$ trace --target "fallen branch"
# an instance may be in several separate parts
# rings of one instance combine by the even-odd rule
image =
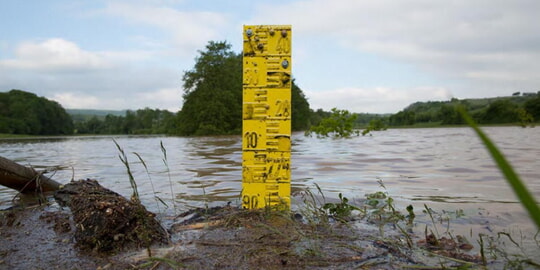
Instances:
[[[24,166],[0,156],[0,185],[2,185],[16,190],[22,193],[29,193],[37,191],[45,192],[58,190],[60,188],[61,184],[49,178],[32,168]]]

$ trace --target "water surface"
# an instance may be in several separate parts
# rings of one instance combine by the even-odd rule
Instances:
[[[472,212],[485,211],[483,215],[497,216],[502,226],[531,223],[507,184],[473,131],[467,128],[438,128],[433,129],[393,129],[367,136],[347,139],[320,139],[297,133],[293,134],[292,166],[293,192],[318,183],[327,197],[336,197],[340,193],[351,199],[361,199],[368,193],[384,190],[395,198],[400,207],[411,203],[419,210],[425,203],[434,208],[451,209],[464,209]],[[173,211],[173,207],[166,208],[154,198],[158,197],[170,206],[175,205],[177,211],[207,204],[239,203],[238,198],[241,191],[241,136],[191,137],[129,136],[96,136],[92,137],[61,137],[0,140],[0,155],[19,163],[41,169],[59,166],[67,168],[48,175],[63,184],[73,179],[93,178],[99,180],[102,185],[128,197],[132,194],[125,167],[118,157],[119,152],[113,141],[113,137],[127,154],[131,169],[137,182],[142,201],[150,210],[162,212]],[[501,149],[526,183],[536,198],[540,198],[540,128],[495,127],[484,129]],[[0,186],[0,208],[9,207],[16,192]],[[147,171],[134,152],[139,154],[147,166]],[[166,157],[161,148],[161,142],[166,150]],[[386,191],[380,185],[380,180],[385,185]]]

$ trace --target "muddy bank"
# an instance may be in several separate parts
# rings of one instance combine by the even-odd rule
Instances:
[[[514,268],[536,269],[536,262],[527,258],[503,258],[500,252],[498,259],[488,256],[487,252],[492,253],[495,242],[489,242],[488,236],[484,236],[485,245],[483,251],[471,245],[472,236],[445,234],[427,226],[423,234],[413,231],[414,223],[403,214],[386,204],[373,203],[369,210],[366,205],[361,211],[344,201],[324,204],[308,203],[295,212],[286,212],[262,210],[248,211],[229,205],[218,207],[194,209],[174,217],[161,217],[172,221],[166,228],[172,240],[167,244],[163,244],[161,232],[157,229],[158,235],[149,235],[157,239],[150,246],[148,242],[122,242],[134,238],[121,228],[129,228],[128,221],[120,219],[120,209],[130,202],[121,200],[104,202],[87,198],[82,201],[67,199],[59,195],[60,201],[69,201],[73,208],[61,207],[50,197],[46,205],[21,208],[0,212],[0,269],[404,269],[408,268],[433,269],[460,267],[466,269],[487,267],[491,269]],[[84,237],[100,237],[104,231],[110,233],[99,245],[89,246]],[[90,192],[84,194],[108,197],[111,191],[103,191],[90,182]],[[118,210],[109,221],[96,222],[96,212],[110,213]],[[106,226],[88,231],[90,225],[85,223],[81,239],[81,225],[85,219]],[[78,216],[74,212],[77,204],[93,209]],[[64,195],[69,196],[80,193],[77,189],[67,188]],[[378,202],[388,198],[377,196]]]
[[[44,194],[40,194],[35,206],[16,205],[12,209],[0,212],[0,268],[7,267],[11,269],[92,269],[102,268],[125,269],[130,266],[120,261],[111,260],[111,256],[124,251],[165,244],[169,244],[169,234],[155,218],[155,214],[148,211],[136,198],[129,200],[110,190],[103,188],[97,181],[89,179],[69,182],[54,193],[54,199],[49,196],[47,202],[43,202]]]
[[[169,235],[155,218],[155,214],[150,212],[135,198],[128,200],[117,193],[102,187],[96,180],[88,179],[68,183],[55,192],[54,197],[58,203],[71,209],[75,226],[74,237],[79,248],[102,253],[107,252],[112,253],[135,248],[146,248],[153,244],[164,244],[169,242]]]
[[[34,206],[29,208],[8,210],[0,213],[0,259],[0,269],[95,269],[111,264],[108,257],[82,251],[76,247],[73,235],[74,225],[70,211],[53,206]],[[116,263],[117,267],[128,266]]]
[[[362,268],[393,269],[408,265],[423,265],[421,255],[402,250],[403,246],[391,239],[400,235],[395,231],[388,233],[386,240],[376,237],[378,230],[377,226],[365,224],[349,224],[337,223],[317,225],[306,223],[303,217],[280,212],[246,211],[231,207],[223,207],[213,212],[211,216],[206,216],[203,208],[197,213],[189,213],[185,216],[186,220],[177,222],[170,228],[174,241],[170,246],[153,246],[150,250],[152,258],[150,258],[148,249],[130,249],[117,253],[99,253],[80,248],[75,237],[75,223],[69,211],[55,206],[41,206],[9,211],[1,213],[3,222],[0,227],[0,268],[11,269],[280,269],[284,268],[293,269],[339,269]]]

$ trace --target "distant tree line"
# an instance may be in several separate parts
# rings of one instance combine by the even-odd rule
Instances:
[[[174,113],[163,110],[145,109],[133,111],[127,111],[125,115],[87,116],[76,115],[74,122],[69,116],[62,118],[54,118],[58,121],[65,122],[67,131],[60,132],[51,126],[46,124],[38,127],[49,128],[48,134],[164,134],[188,136],[195,135],[207,135],[240,134],[242,127],[242,100],[243,96],[242,77],[242,55],[231,51],[231,45],[226,42],[215,42],[211,41],[196,59],[194,67],[183,74],[184,90],[183,96],[184,102],[181,111]],[[317,122],[321,119],[309,108],[309,104],[303,92],[293,80],[291,97],[292,117],[291,124],[293,130],[303,130],[308,129],[313,121]],[[28,129],[37,127],[33,121],[26,121],[26,114],[19,113],[18,118],[14,118],[14,114],[5,115],[12,124],[22,118],[21,128],[13,129],[0,129],[0,133],[14,133],[37,134]],[[61,106],[54,102],[50,102],[56,105],[65,113]]]
[[[448,101],[415,102],[403,110],[386,118],[390,126],[425,125],[462,125],[464,122],[458,111],[458,107],[464,108],[473,118],[478,124],[518,124],[524,126],[530,125],[536,121],[540,120],[540,94],[529,95],[480,99],[466,99],[460,100],[455,98]]]
[[[35,94],[19,90],[12,90],[8,92],[0,92],[0,133],[11,134],[44,135],[68,135],[73,133],[73,123],[71,117],[66,112],[61,105],[54,101],[51,101],[43,97],[39,97]]]
[[[194,67],[183,74],[183,107],[178,113],[148,108],[133,111],[129,110],[123,115],[108,114],[104,116],[93,115],[89,116],[73,115],[74,119],[57,103],[21,90],[13,90],[0,94],[0,133],[39,135],[98,134],[165,134],[186,136],[205,135],[240,134],[242,127],[242,100],[243,96],[242,77],[242,54],[233,52],[229,43],[210,41],[202,52],[196,57]],[[518,123],[525,126],[534,122],[540,120],[540,93],[515,93],[509,97],[421,102],[414,103],[395,114],[360,114],[350,113],[354,128],[366,128],[370,130],[380,130],[390,126],[405,126],[414,125],[427,126],[464,124],[457,110],[457,106],[463,106],[479,124],[495,124]],[[330,120],[342,111],[311,110],[305,95],[293,78],[291,103],[292,111],[292,131],[308,130],[324,121],[326,127],[335,122]]]
[[[84,118],[80,120],[76,120],[74,125],[76,134],[174,134],[176,130],[176,114],[165,110],[145,108],[135,111],[127,110],[125,116],[121,116],[109,114],[103,117],[93,116],[89,118]]]
[[[15,134],[42,135],[97,134],[149,134],[194,135],[238,134],[241,127],[241,117],[238,112],[230,111],[238,116],[237,120],[231,116],[229,121],[224,118],[220,121],[212,122],[214,116],[202,107],[200,112],[192,112],[195,119],[206,119],[206,124],[198,125],[185,115],[164,110],[146,108],[134,111],[128,110],[122,115],[115,114],[99,115],[69,115],[58,103],[25,91],[17,90],[0,93],[0,133]],[[366,128],[370,130],[381,130],[391,126],[415,126],[463,125],[463,121],[457,110],[457,106],[464,106],[479,124],[519,124],[523,126],[529,125],[540,120],[540,94],[533,95],[478,99],[471,99],[443,101],[417,102],[410,105],[399,113],[386,115],[363,113],[353,114],[354,128]],[[293,130],[309,130],[309,127],[318,125],[326,119],[332,118],[333,112],[320,109],[315,111],[311,110],[301,90],[293,83],[292,100],[293,108],[303,108],[298,111],[293,111]],[[194,128],[187,132],[189,127]],[[221,108],[223,114],[225,109]],[[192,126],[181,126],[187,124]]]

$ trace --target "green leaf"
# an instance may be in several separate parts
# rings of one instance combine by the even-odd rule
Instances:
[[[477,125],[471,117],[467,113],[463,107],[459,107],[458,109],[461,115],[468,125],[475,131],[505,177],[505,178],[529,214],[531,218],[536,224],[540,230],[540,209],[534,198],[507,160],[492,141],[488,137]]]

